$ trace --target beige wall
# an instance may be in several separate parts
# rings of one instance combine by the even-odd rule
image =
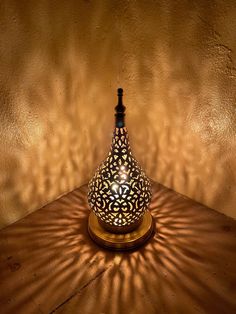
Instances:
[[[234,0],[197,1],[114,1],[50,0],[46,1],[32,0],[0,1],[0,206],[0,227],[9,224],[79,185],[86,183],[109,148],[113,126],[113,108],[116,103],[115,89],[121,85],[125,91],[125,103],[127,107],[127,124],[134,153],[151,178],[228,215],[236,217],[235,201],[236,135],[235,101],[236,91],[236,36],[236,8]]]

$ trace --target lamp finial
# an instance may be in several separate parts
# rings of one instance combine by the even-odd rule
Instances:
[[[125,120],[124,122],[125,115],[124,111],[125,113],[126,108],[123,104],[123,90],[122,88],[118,88],[117,90],[118,102],[117,106],[115,107],[116,113],[115,115],[116,119],[116,127],[120,128],[125,126]]]
[[[122,88],[118,88],[117,91],[117,95],[119,96],[123,96],[123,89]]]

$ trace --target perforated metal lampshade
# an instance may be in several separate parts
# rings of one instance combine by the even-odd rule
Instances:
[[[116,107],[116,119],[115,128],[113,136],[111,148],[107,158],[98,168],[94,176],[89,182],[88,201],[93,213],[96,217],[100,226],[110,233],[121,234],[129,233],[138,228],[142,222],[145,213],[149,205],[151,198],[151,185],[149,180],[140,166],[133,156],[130,148],[127,130],[125,126],[124,117],[125,108],[122,102],[123,90],[118,88],[118,104]]]

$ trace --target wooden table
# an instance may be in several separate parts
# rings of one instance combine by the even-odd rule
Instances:
[[[151,207],[151,211],[156,223],[156,233],[147,245],[135,252],[119,253],[103,250],[90,240],[87,230],[87,222],[89,211],[86,196],[86,186],[81,187],[33,213],[16,223],[0,231],[0,313],[19,314],[43,313],[110,314],[138,314],[179,313],[183,314],[202,313],[236,314],[236,221],[176,193],[155,183]]]

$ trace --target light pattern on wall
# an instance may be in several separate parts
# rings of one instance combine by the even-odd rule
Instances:
[[[128,226],[136,222],[142,217],[150,202],[151,198],[151,187],[150,182],[136,160],[132,155],[129,143],[127,129],[124,127],[120,128],[115,128],[111,149],[107,158],[100,166],[97,170],[93,178],[89,183],[88,201],[90,206],[95,214],[103,221],[112,226]]]

